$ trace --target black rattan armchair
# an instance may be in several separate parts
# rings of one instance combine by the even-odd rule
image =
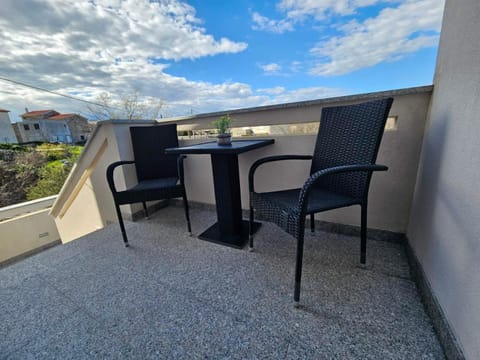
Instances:
[[[389,98],[354,105],[323,108],[321,116],[320,126],[313,156],[307,155],[294,155],[274,156],[260,159],[253,164],[249,172],[250,210],[250,229],[254,220],[254,212],[258,213],[264,220],[272,222],[297,239],[297,247],[294,294],[294,302],[298,304],[300,296],[305,224],[306,215],[310,215],[312,233],[314,229],[314,214],[320,212],[353,205],[361,205],[361,231],[360,264],[366,263],[367,217],[367,205],[369,185],[373,171],[386,171],[387,167],[375,163],[386,121],[393,99]],[[254,188],[254,177],[256,169],[262,164],[280,160],[311,160],[310,176],[301,188],[270,192],[257,193]],[[251,230],[249,247],[253,250],[253,234]]]
[[[108,183],[112,193],[125,247],[129,246],[126,232],[120,209],[120,205],[142,202],[146,217],[148,218],[148,213],[146,202],[182,197],[184,205],[188,230],[191,234],[188,204],[184,185],[183,162],[184,156],[164,154],[164,148],[178,147],[176,124],[171,125],[130,127],[131,138],[134,156],[134,161],[118,161],[109,165],[106,174]],[[114,181],[114,170],[120,165],[135,164],[138,183],[127,190],[117,191]]]

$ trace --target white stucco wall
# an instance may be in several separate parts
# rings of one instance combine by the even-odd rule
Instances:
[[[12,126],[10,120],[8,112],[0,111],[0,143],[17,143],[17,140]]]
[[[51,120],[45,119],[47,120],[40,120],[41,127],[43,131],[45,137],[47,141],[54,142],[68,143],[72,143],[72,135],[67,123],[67,121],[61,120]]]
[[[410,223],[407,233],[414,251],[421,264],[434,293],[467,359],[480,359],[480,193],[477,186],[480,175],[480,17],[480,0],[447,0],[437,63],[430,114],[427,124]]]

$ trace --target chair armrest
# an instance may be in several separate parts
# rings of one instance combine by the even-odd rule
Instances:
[[[300,192],[299,198],[299,202],[298,207],[302,214],[306,212],[308,201],[308,196],[314,184],[321,178],[325,176],[330,175],[348,172],[363,172],[384,171],[388,170],[388,166],[373,164],[356,164],[352,165],[346,165],[328,168],[320,170],[314,173],[308,178]]]
[[[275,156],[265,157],[258,160],[254,162],[250,168],[248,177],[249,183],[249,192],[254,192],[254,174],[258,167],[263,164],[270,162],[288,160],[311,160],[313,157],[310,155],[277,155]]]
[[[134,161],[118,161],[111,164],[107,167],[106,175],[108,184],[113,194],[117,192],[114,182],[114,178],[113,177],[115,168],[119,166],[130,164],[134,164],[136,162]]]
[[[186,157],[187,159],[187,156],[185,155],[179,155],[177,158],[177,170],[181,184],[184,184],[184,171],[183,162]]]

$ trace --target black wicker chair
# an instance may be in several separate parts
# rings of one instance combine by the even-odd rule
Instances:
[[[253,164],[249,172],[250,212],[250,234],[249,248],[253,250],[253,232],[254,210],[263,219],[274,223],[297,239],[297,247],[294,294],[294,302],[299,305],[306,214],[310,215],[312,233],[314,229],[314,214],[320,212],[353,205],[361,205],[361,231],[360,264],[366,263],[367,215],[367,203],[370,180],[373,171],[386,171],[387,167],[375,163],[386,121],[393,99],[389,98],[353,105],[323,108],[319,130],[313,156],[305,155],[289,155],[268,157],[260,159]],[[256,193],[254,187],[254,175],[257,168],[264,163],[280,160],[311,160],[310,176],[301,188],[271,192]]]
[[[135,161],[118,161],[109,165],[106,174],[108,183],[113,195],[116,210],[125,246],[129,246],[124,224],[120,210],[120,205],[142,202],[146,217],[148,218],[147,201],[154,201],[182,197],[184,205],[188,230],[191,234],[188,204],[184,184],[183,160],[186,156],[168,155],[163,152],[165,148],[178,146],[176,124],[171,125],[130,127],[131,138]],[[117,191],[114,181],[114,170],[120,165],[135,164],[138,183],[134,186],[124,191]]]

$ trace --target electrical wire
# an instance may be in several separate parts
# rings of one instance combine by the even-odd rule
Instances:
[[[0,80],[1,80],[18,85],[19,85],[33,89],[40,91],[46,92],[54,95],[63,97],[68,98],[72,100],[78,101],[98,106],[104,106],[104,105],[90,101],[79,98],[69,95],[50,90],[36,86],[32,85],[19,81],[0,76]]]

